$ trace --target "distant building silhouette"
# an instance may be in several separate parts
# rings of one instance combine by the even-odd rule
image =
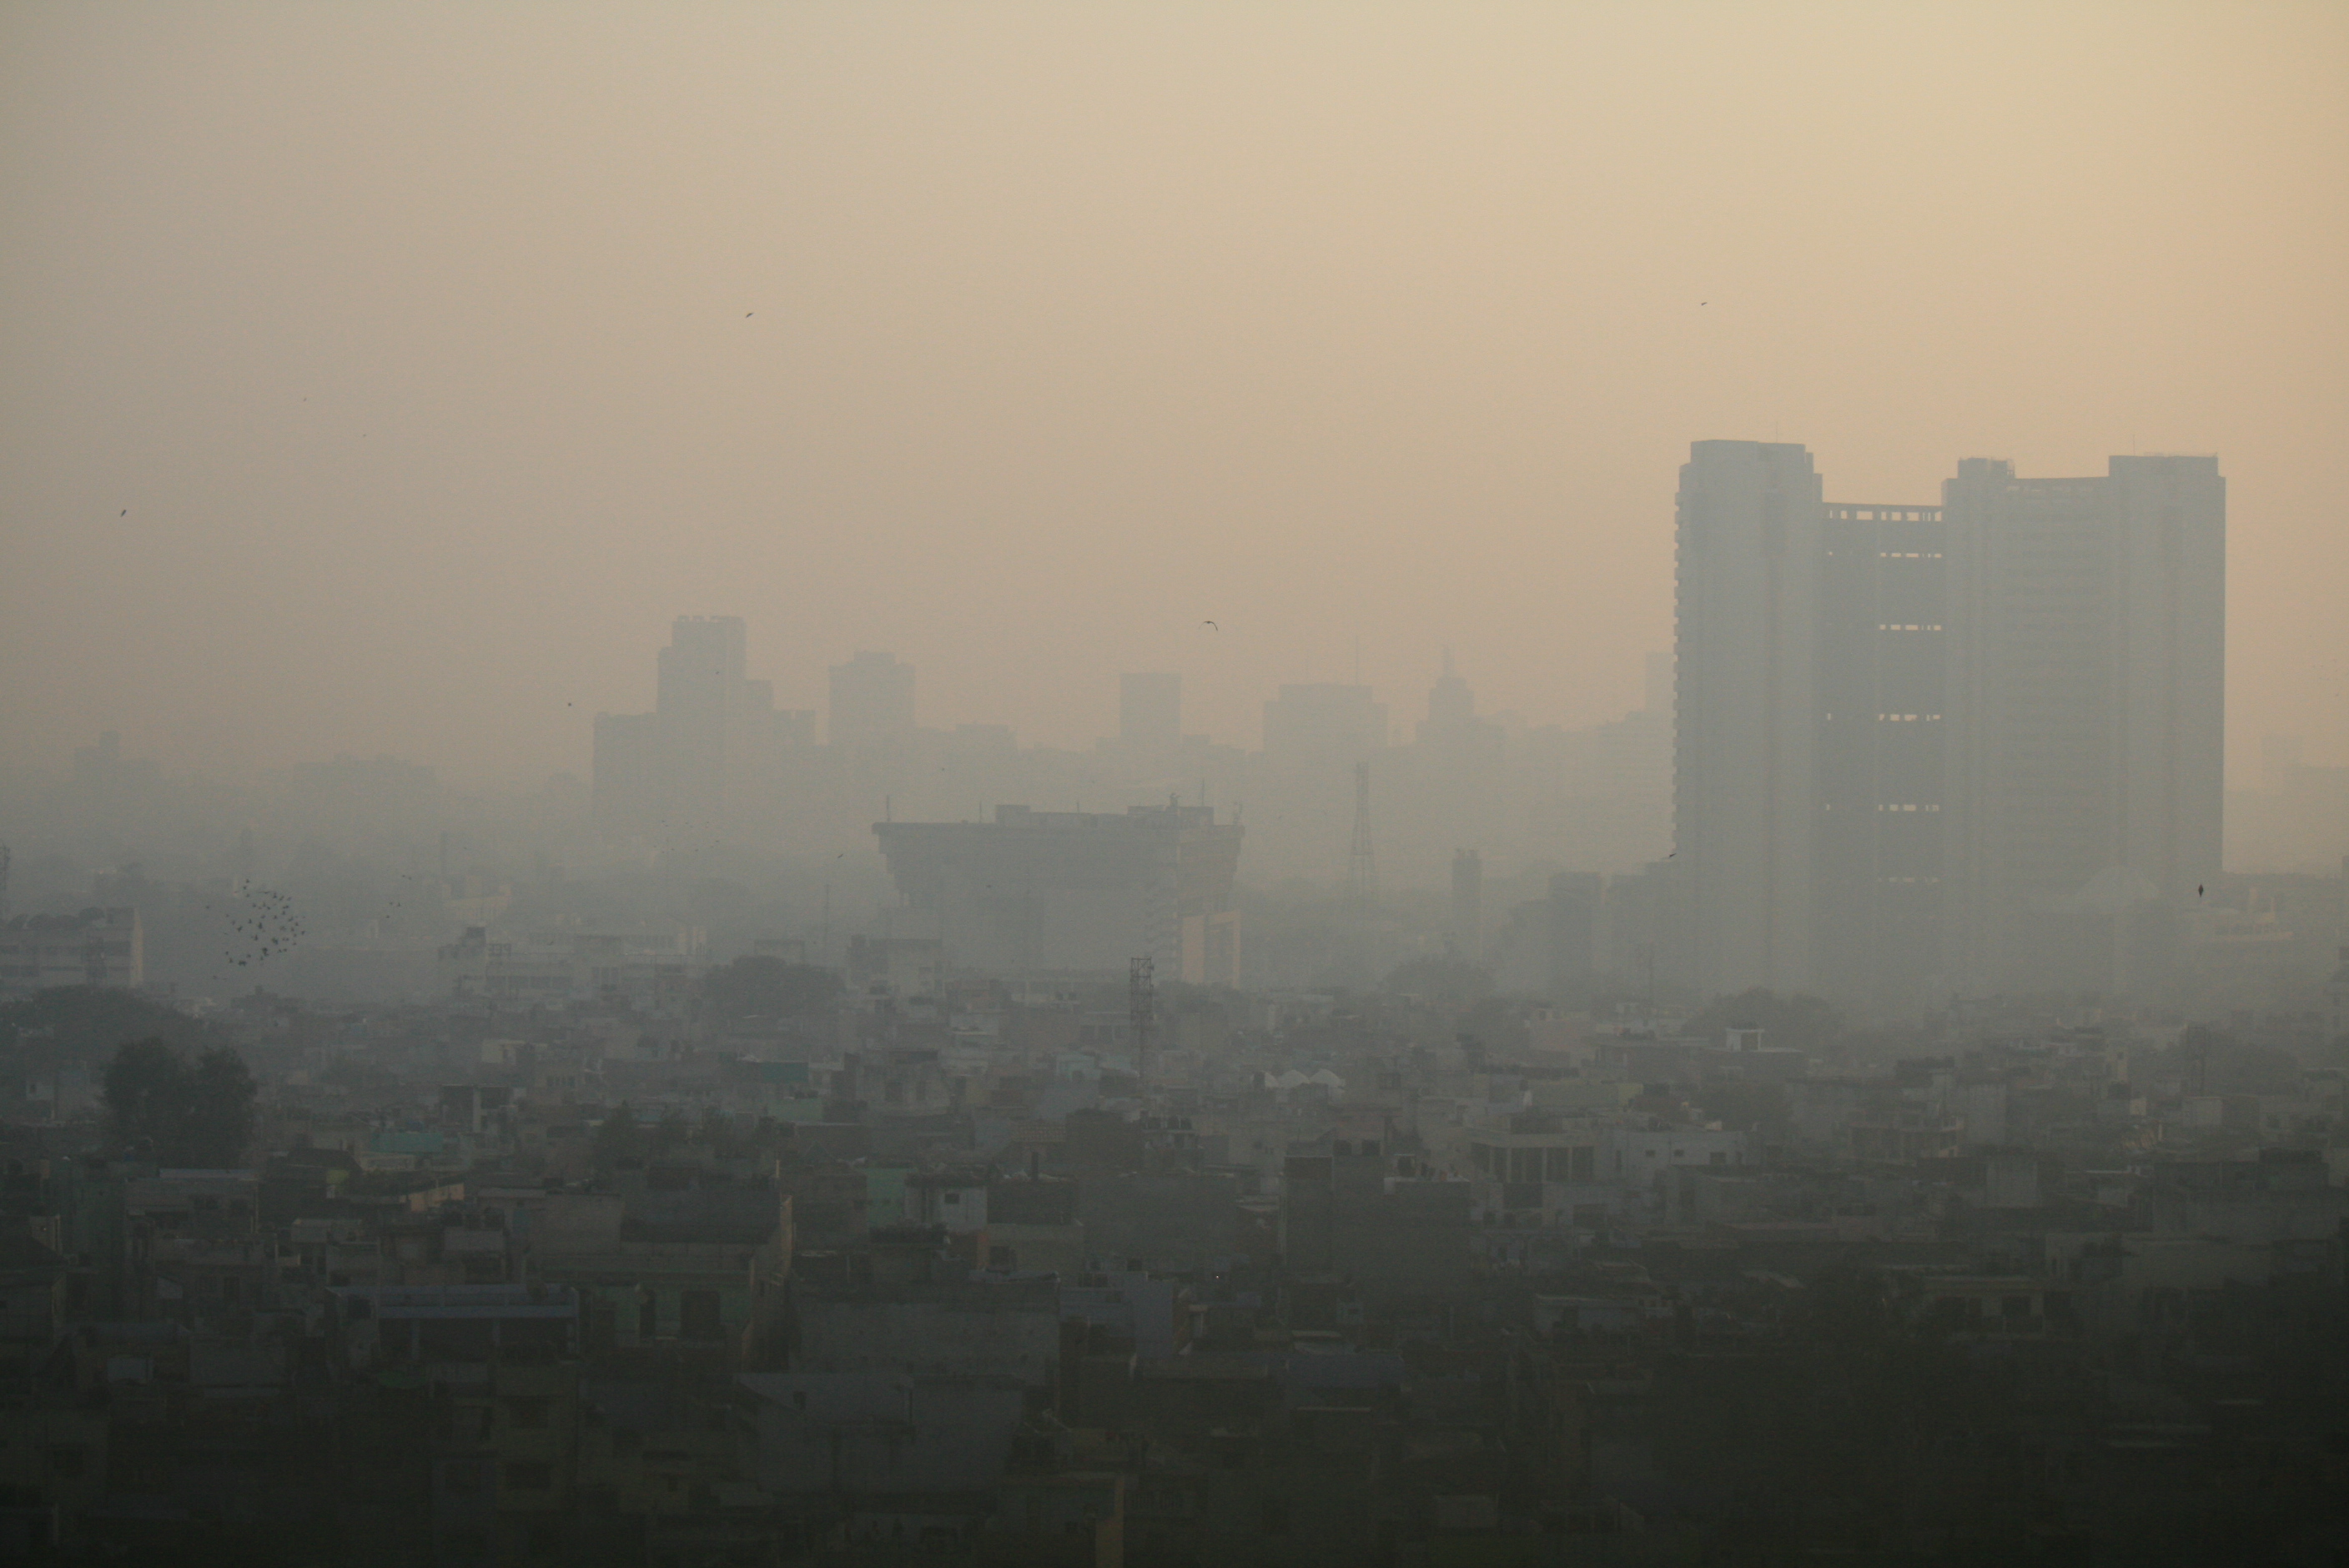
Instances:
[[[1473,964],[1481,961],[1483,950],[1482,859],[1476,851],[1464,848],[1454,851],[1452,872],[1452,939],[1460,957]]]
[[[1700,440],[1682,470],[1678,506],[1675,856],[1688,882],[1687,977],[1706,993],[1733,993],[1757,985],[1793,990],[1811,985],[1818,758],[1821,484],[1807,451],[1795,444]]]
[[[1147,752],[1171,753],[1181,748],[1182,678],[1178,673],[1127,673],[1120,677],[1120,739],[1126,748]]]
[[[2007,463],[1969,459],[1936,506],[1826,504],[1807,451],[1781,442],[1695,442],[1679,496],[1675,828],[1676,956],[1685,979],[1705,993],[1811,989],[1892,1007],[1949,994],[2043,989],[2141,991],[2159,980],[2168,920],[2219,875],[2223,732],[2224,490],[2214,458],[2115,457],[2103,478],[2019,480]]]
[[[657,654],[656,709],[649,715],[598,715],[595,727],[594,809],[598,825],[608,830],[676,843],[750,833],[774,808],[781,752],[805,740],[808,715],[775,711],[771,683],[747,677],[747,629],[739,616],[684,616],[674,622],[671,645]]]
[[[32,914],[0,920],[0,997],[19,998],[46,988],[70,986],[135,988],[142,983],[144,969],[144,936],[139,911],[132,907],[87,908],[75,914]]]
[[[2137,988],[2164,965],[2161,913],[2186,907],[2220,875],[2224,708],[2225,488],[2214,457],[2119,456],[2102,478],[2019,480],[2008,463],[1969,459],[1944,489],[1949,547],[1952,779],[1947,829],[1951,881],[1951,962],[1956,975],[2010,990],[2061,985],[2110,959],[2117,988]]]
[[[1264,705],[1264,748],[1268,760],[1277,766],[1290,764],[1333,767],[1346,771],[1385,748],[1388,737],[1388,712],[1366,686],[1326,684],[1284,684],[1276,697]]]
[[[1217,824],[1210,809],[1171,804],[1113,814],[1032,810],[1025,806],[999,806],[990,822],[882,822],[873,829],[906,909],[898,918],[899,934],[938,940],[947,966],[1000,975],[1058,972],[1125,973],[1133,957],[1150,956],[1161,975],[1196,984],[1237,985],[1241,938],[1233,887],[1243,830],[1236,823]]]
[[[1427,717],[1417,726],[1417,738],[1421,746],[1440,748],[1490,768],[1498,769],[1505,746],[1505,733],[1497,723],[1478,717],[1474,692],[1457,673],[1449,647],[1444,653],[1442,674],[1430,691]]]
[[[827,740],[835,748],[856,752],[910,738],[915,730],[915,669],[887,652],[868,651],[858,651],[849,661],[830,667],[830,699]]]

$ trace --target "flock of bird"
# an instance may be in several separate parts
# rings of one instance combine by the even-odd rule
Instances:
[[[256,965],[292,950],[307,928],[288,895],[272,889],[246,889],[240,903],[222,908],[207,904],[207,908],[225,915],[232,936],[222,955],[223,963],[236,966]]]

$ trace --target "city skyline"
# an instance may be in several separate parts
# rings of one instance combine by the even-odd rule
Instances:
[[[2010,459],[2023,474],[2095,474],[2111,451],[2225,452],[2236,490],[2230,764],[2256,768],[2262,735],[2301,735],[2311,763],[2349,763],[2349,552],[2328,453],[2349,409],[2349,160],[2340,76],[2349,22],[2324,9],[1991,8],[1964,25],[1803,5],[1711,17],[1535,6],[1262,15],[688,10],[657,26],[575,25],[551,53],[535,21],[424,5],[389,15],[18,7],[0,23],[8,120],[0,184],[23,239],[0,263],[10,572],[0,584],[0,665],[46,674],[16,688],[0,769],[56,764],[101,729],[175,768],[249,769],[340,752],[409,756],[470,785],[512,787],[585,765],[584,714],[648,707],[636,656],[679,612],[750,617],[781,708],[820,707],[826,665],[876,646],[922,669],[933,722],[1001,722],[1050,745],[1104,732],[1116,708],[1089,668],[1183,673],[1191,729],[1245,745],[1273,687],[1362,675],[1386,694],[1416,687],[1448,644],[1490,708],[1576,727],[1637,707],[1643,654],[1670,641],[1668,490],[1689,438],[1802,439],[1853,500],[1929,497],[1952,456]]]
[[[2349,1561],[2349,5],[2297,0],[1148,5],[936,0],[10,3],[0,26],[0,1545],[41,1563],[1010,1568]]]

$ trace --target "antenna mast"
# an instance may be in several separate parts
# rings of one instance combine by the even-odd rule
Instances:
[[[1155,995],[1154,958],[1145,955],[1132,958],[1129,968],[1129,1005],[1131,1027],[1134,1041],[1137,1078],[1142,1086],[1146,1087],[1149,1074],[1149,1056],[1154,1026]]]
[[[1349,894],[1360,909],[1368,910],[1376,901],[1376,876],[1375,855],[1370,813],[1370,768],[1367,759],[1355,764],[1355,806],[1348,872]]]

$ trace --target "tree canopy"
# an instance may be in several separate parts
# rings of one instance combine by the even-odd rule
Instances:
[[[191,1060],[159,1037],[120,1044],[104,1072],[104,1099],[112,1132],[123,1143],[166,1166],[227,1168],[241,1164],[254,1131],[255,1084],[240,1054],[226,1046],[206,1048]]]
[[[644,1131],[629,1103],[623,1100],[607,1115],[597,1128],[594,1141],[594,1159],[598,1168],[608,1168],[618,1163],[641,1159],[644,1146]]]
[[[120,988],[76,985],[47,988],[0,1010],[0,1042],[38,1039],[47,1042],[47,1055],[58,1061],[89,1060],[126,1040],[157,1040],[186,1051],[220,1042],[216,1026],[171,1007]]]

